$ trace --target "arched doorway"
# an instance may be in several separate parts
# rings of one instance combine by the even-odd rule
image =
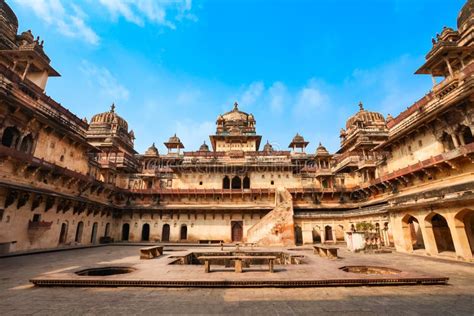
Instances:
[[[170,228],[169,224],[164,224],[162,230],[162,236],[161,241],[165,242],[169,242],[170,236]]]
[[[93,244],[96,243],[97,231],[98,227],[98,223],[96,221],[93,225],[91,234],[91,238],[90,242]]]
[[[129,236],[130,226],[128,223],[124,223],[122,226],[122,241],[127,241],[129,240]]]
[[[30,153],[32,149],[33,145],[33,138],[31,134],[26,135],[28,136],[23,137],[20,147],[20,151],[24,152],[25,153]]]
[[[300,226],[296,225],[295,225],[294,229],[295,233],[295,244],[297,245],[301,245],[303,244],[303,240],[302,229]]]
[[[455,225],[458,226],[464,226],[464,231],[468,240],[470,249],[471,249],[471,253],[474,254],[474,210],[472,210],[466,209],[468,210],[463,210],[457,214],[456,214],[455,218],[456,220],[461,222],[461,225]]]
[[[110,223],[107,223],[105,228],[104,237],[109,237],[110,233]]]
[[[84,222],[80,221],[77,226],[75,238],[75,242],[80,243],[81,243],[82,239],[83,227],[83,223]]]
[[[438,252],[439,253],[446,251],[455,251],[454,245],[450,229],[445,218],[441,214],[434,213],[427,216],[427,221],[431,224]]]
[[[243,188],[246,189],[250,189],[250,178],[247,176],[245,176],[243,180]]]
[[[65,244],[67,239],[67,225],[66,223],[62,223],[59,238],[59,244]]]
[[[321,236],[319,232],[316,228],[313,228],[312,233],[312,237],[313,243],[321,243]]]
[[[223,189],[230,189],[230,180],[228,176],[225,176],[223,179]]]
[[[402,220],[402,226],[406,247],[406,251],[413,251],[419,249],[425,249],[424,241],[423,238],[420,226],[418,220],[414,216],[407,214]]]
[[[465,126],[463,129],[462,134],[461,136],[464,144],[466,144],[466,145],[471,143],[474,142],[474,138],[472,134],[471,129],[469,127]]]
[[[241,221],[234,221],[232,222],[231,223],[231,236],[232,242],[238,242],[242,241],[243,233],[243,222]]]
[[[333,241],[333,236],[332,227],[328,225],[326,226],[325,227],[325,241]]]
[[[232,184],[231,182],[232,189],[241,189],[242,185],[242,181],[241,181],[240,177],[236,176],[232,178]]]
[[[186,225],[182,225],[181,227],[180,234],[180,239],[183,240],[187,240],[187,227]]]
[[[142,236],[141,240],[144,241],[149,241],[150,231],[150,225],[148,223],[144,223],[142,227]]]

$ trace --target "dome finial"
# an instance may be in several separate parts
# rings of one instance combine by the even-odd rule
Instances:
[[[234,103],[234,111],[238,111],[238,103],[236,100]]]
[[[116,112],[115,111],[115,109],[116,107],[114,103],[112,103],[110,111],[112,113]]]
[[[364,107],[362,101],[360,101],[359,104],[360,111],[363,111],[364,109]]]

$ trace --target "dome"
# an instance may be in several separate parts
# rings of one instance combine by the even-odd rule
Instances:
[[[176,144],[181,143],[181,141],[179,137],[178,138],[176,134],[175,134],[169,138],[168,143],[172,144]]]
[[[221,116],[225,121],[245,121],[249,120],[249,115],[251,118],[251,120],[254,120],[253,115],[243,112],[238,109],[238,103],[236,102],[235,101],[233,110],[226,113]]]
[[[462,26],[471,19],[472,19],[474,11],[474,0],[468,0],[461,10],[458,17],[457,22],[458,29],[461,30]]]
[[[360,110],[354,115],[347,120],[346,125],[346,130],[348,130],[355,126],[357,126],[357,122],[362,122],[364,126],[383,125],[385,125],[385,120],[382,114],[375,112],[371,112],[364,109],[362,102],[359,103]]]
[[[210,151],[208,146],[205,141],[200,147],[199,150],[201,152],[208,152]]]
[[[319,156],[325,156],[329,155],[329,153],[325,147],[320,143],[319,144],[318,148],[317,146],[316,155]]]
[[[113,103],[110,111],[94,115],[91,120],[91,125],[100,124],[118,124],[119,127],[126,131],[128,131],[128,124],[125,119],[124,119],[115,113],[115,106]]]
[[[273,147],[267,140],[267,142],[264,146],[263,151],[266,152],[271,152],[273,151]]]
[[[299,133],[297,133],[294,137],[292,141],[294,143],[304,143],[305,141],[303,136],[299,135]]]
[[[18,19],[13,11],[4,0],[0,0],[0,33],[2,37],[7,39],[11,42],[8,46],[14,46],[17,33],[18,29]],[[1,43],[2,46],[5,46],[5,43]],[[13,47],[8,47],[11,48]]]
[[[159,154],[158,150],[155,145],[155,143],[153,143],[147,150],[145,153],[146,156],[159,156]]]

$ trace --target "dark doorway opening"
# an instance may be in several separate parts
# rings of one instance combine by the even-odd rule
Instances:
[[[162,236],[161,240],[165,242],[169,242],[170,236],[170,228],[169,224],[164,224],[162,230]]]
[[[238,242],[242,241],[243,233],[243,222],[241,221],[234,221],[232,222],[231,223],[231,234],[232,242]]]
[[[180,235],[180,239],[183,240],[187,240],[187,227],[186,225],[182,225],[181,228]]]
[[[123,224],[122,229],[122,241],[128,241],[129,239],[129,235],[130,225],[128,223],[124,223],[126,224]]]
[[[148,223],[145,223],[142,227],[142,241],[149,241],[150,233],[150,227]]]

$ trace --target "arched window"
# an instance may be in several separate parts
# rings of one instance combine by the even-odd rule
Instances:
[[[25,153],[31,153],[33,145],[33,138],[31,134],[29,134],[23,138],[20,147],[20,151],[24,152]]]
[[[240,178],[241,177],[236,176],[232,178],[232,189],[241,189],[242,187],[242,182]]]
[[[80,243],[81,243],[83,230],[83,223],[84,222],[80,221],[77,226],[77,228],[75,238],[75,242]]]
[[[230,180],[228,176],[225,176],[223,180],[223,189],[230,189]]]
[[[243,188],[246,189],[250,189],[250,178],[247,176],[245,176],[243,180]]]
[[[469,127],[465,127],[463,131],[462,136],[463,140],[466,145],[471,143],[474,142],[474,139],[470,128]]]
[[[122,229],[122,241],[128,241],[129,239],[129,235],[130,225],[128,223],[124,223],[126,224],[123,224]]]
[[[170,236],[170,225],[168,224],[164,224],[162,230],[162,234],[161,241],[164,242],[169,242]]]
[[[182,225],[181,228],[180,235],[180,239],[183,240],[187,240],[187,227],[186,225]]]
[[[325,227],[325,240],[328,241],[333,241],[333,236],[332,227],[328,225],[326,226]]]
[[[60,245],[66,243],[67,237],[67,225],[66,223],[62,223],[60,233],[59,239],[59,243]]]
[[[94,222],[92,229],[91,236],[91,240],[89,241],[93,244],[96,243],[97,236],[98,224],[97,222]]]
[[[105,228],[104,237],[109,237],[110,231],[110,223],[107,223]]]
[[[2,138],[2,145],[6,146],[7,147],[15,148],[16,147],[19,140],[20,135],[20,131],[15,127],[8,127],[4,130]]]
[[[147,223],[145,223],[142,228],[142,241],[149,241],[150,233],[150,225]]]

